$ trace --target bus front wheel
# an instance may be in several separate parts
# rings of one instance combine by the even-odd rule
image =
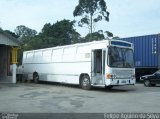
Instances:
[[[39,77],[38,73],[34,73],[33,75],[33,79],[34,83],[39,83]]]
[[[81,88],[85,90],[90,90],[91,89],[91,85],[90,78],[88,75],[83,75],[85,76],[82,76],[81,81],[80,85],[81,83]]]
[[[109,86],[105,86],[106,91],[107,90],[110,90],[114,87],[111,85]]]

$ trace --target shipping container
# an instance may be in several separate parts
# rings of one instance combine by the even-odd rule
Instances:
[[[137,36],[135,37],[121,38],[121,40],[128,41],[134,44],[134,55],[135,63],[136,73],[136,77],[138,78],[143,75],[150,74],[154,72],[159,69],[160,65],[160,34],[152,34],[154,35]]]

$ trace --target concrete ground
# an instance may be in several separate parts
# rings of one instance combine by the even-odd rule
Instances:
[[[65,85],[58,85],[51,83],[36,84],[30,83],[20,83],[16,84],[0,84],[0,112],[21,113],[63,113],[68,113],[77,112],[84,113],[82,112],[89,113],[104,113],[115,112],[121,113],[129,112],[127,113],[133,112],[131,113],[157,112],[158,114],[160,107],[160,86],[154,87],[144,87],[143,84],[136,84],[136,86],[124,86],[116,87],[111,90],[108,90],[100,88],[94,88],[89,91],[83,90],[75,86]]]

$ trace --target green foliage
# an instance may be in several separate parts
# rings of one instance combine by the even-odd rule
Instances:
[[[29,41],[32,37],[36,36],[37,32],[37,31],[29,28],[23,25],[19,25],[21,26],[17,26],[15,30],[15,33],[18,37],[19,35],[19,40],[20,40],[25,43],[29,42]]]
[[[78,22],[79,26],[87,26],[85,27],[89,28],[91,36],[92,38],[92,34],[95,24],[100,21],[104,19],[105,21],[109,21],[109,11],[108,13],[107,8],[105,0],[79,0],[79,4],[76,6],[74,11],[73,14],[74,17],[81,16],[82,16],[81,20]]]
[[[111,39],[120,40],[120,37],[116,36]]]
[[[19,36],[15,34],[15,33],[8,30],[5,30],[5,32],[11,35],[16,38],[20,37]]]
[[[42,32],[37,35],[36,34],[35,30],[33,30],[27,27],[23,26],[22,25],[17,27],[15,31],[23,40],[25,45],[23,47],[26,51],[28,48],[28,50],[44,48],[57,46],[60,45],[65,45],[73,43],[79,42],[80,36],[80,34],[74,29],[74,25],[75,21],[65,20],[61,20],[63,21],[58,21],[52,25],[49,23],[45,24],[43,28],[42,27]]]
[[[100,31],[96,32],[95,32],[91,34],[92,33],[87,34],[85,37],[85,38],[84,42],[95,41],[99,40],[103,40],[105,38],[103,33]]]
[[[113,37],[113,33],[109,32],[110,31],[105,31],[105,33],[106,33],[108,37]]]
[[[71,44],[72,43],[76,43],[80,36],[80,34],[74,29],[74,25],[75,21],[65,20],[61,20],[63,21],[58,21],[54,24],[52,26],[49,22],[49,24],[45,24],[42,30],[42,34],[41,32],[40,35],[44,42],[50,46],[46,46],[48,47],[52,46],[63,45]]]
[[[91,34],[91,33],[88,34],[80,41],[85,42],[94,41],[103,40],[108,37],[113,37],[113,33],[112,33],[108,31],[103,32],[103,30],[98,30],[100,31],[95,32]]]
[[[21,26],[17,26],[15,30],[16,35],[20,36],[21,37],[29,37],[27,36],[34,37],[37,33],[38,32],[34,30],[27,27],[23,25],[19,25]]]

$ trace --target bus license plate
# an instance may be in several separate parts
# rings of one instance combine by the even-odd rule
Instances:
[[[121,83],[126,83],[126,81],[124,80],[122,80]]]

